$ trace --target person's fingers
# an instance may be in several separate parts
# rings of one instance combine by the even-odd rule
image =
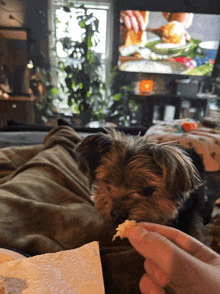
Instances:
[[[132,17],[131,15],[130,19],[132,26],[132,28],[136,34],[139,32],[139,25],[137,20],[135,16],[132,14]]]
[[[219,255],[211,249],[207,247],[199,241],[192,237],[176,229],[162,225],[151,223],[141,222],[137,224],[139,225],[137,226],[142,227],[147,230],[152,232],[156,232],[161,235],[162,235],[167,238],[180,248],[182,249],[191,255],[199,259],[204,262],[208,263],[212,260],[220,257],[219,256]]]
[[[132,14],[131,10],[130,12],[128,11],[124,11],[121,13],[121,17],[120,21],[123,22],[124,22],[125,26],[128,30],[131,30],[132,29],[132,25],[130,19],[130,15]]]
[[[129,234],[129,240],[132,246],[145,258],[149,258],[155,262],[165,273],[170,273],[173,267],[174,259],[177,254],[179,248],[165,237],[155,232],[150,232],[141,227],[134,227]]]
[[[218,280],[219,269],[218,271],[219,259],[219,255],[214,252],[195,239],[175,229],[160,225],[154,224],[142,223],[132,229],[129,234],[129,240],[131,244],[145,259],[149,261],[144,264],[146,272],[156,286],[160,289],[160,285],[173,288],[173,293],[183,288],[184,291],[179,293],[189,293],[188,290],[194,293],[194,288],[196,293],[201,293],[201,289],[204,289],[204,293],[209,293],[210,288],[214,289],[220,287],[216,283]],[[183,247],[194,247],[194,254],[199,255],[199,259],[189,254],[177,245],[183,241],[184,241]],[[209,257],[209,265],[201,260],[207,259],[207,254]],[[178,241],[176,246],[169,238]],[[204,275],[206,278],[201,285],[201,280]],[[158,285],[158,280],[162,279],[162,283]],[[188,239],[188,246],[185,244]],[[159,231],[161,235],[156,232],[154,231]],[[200,255],[203,251],[204,256]],[[167,238],[161,234],[168,236]],[[159,267],[161,270],[157,271]]]
[[[156,284],[148,274],[144,274],[141,279],[139,285],[140,290],[142,294],[148,294],[152,293],[157,294],[164,294],[166,293],[160,286]]]
[[[124,15],[123,18],[123,19],[125,26],[128,30],[132,30],[132,25],[130,17],[128,15]]]
[[[144,31],[146,29],[146,25],[143,17],[141,13],[139,12],[141,11],[134,11],[133,13],[136,18],[138,25],[138,26],[141,31]]]
[[[170,21],[171,13],[169,12],[164,12],[162,13],[165,19],[169,22]]]
[[[139,26],[139,22],[136,18],[136,15],[134,15],[134,11],[128,10],[126,10],[121,13],[121,18],[122,18],[125,25],[128,30],[134,30],[136,34],[137,32],[138,34],[139,28],[140,30]],[[144,18],[141,15],[142,19]]]
[[[147,273],[152,279],[155,283],[161,287],[165,287],[170,281],[169,279],[169,275],[164,272],[155,262],[148,258],[146,258],[144,264],[145,271],[147,272]]]
[[[206,264],[187,253],[181,249],[165,237],[155,232],[146,231],[143,227],[134,227],[129,234],[129,240],[131,244],[142,256],[155,262],[165,275],[164,284],[170,280],[175,287],[196,287],[200,282],[201,277],[199,268],[203,271]]]
[[[123,13],[131,17],[133,16],[133,11],[131,10],[125,10]]]
[[[192,25],[193,19],[193,13],[171,13],[169,21],[177,21],[183,24],[183,25],[186,29],[190,27]]]

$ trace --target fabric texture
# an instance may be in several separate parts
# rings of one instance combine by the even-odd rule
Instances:
[[[62,127],[52,131],[45,137],[45,146],[39,146],[10,148],[1,150],[0,158],[1,162],[1,170],[2,176],[0,180],[0,227],[1,245],[12,247],[30,254],[39,254],[51,252],[55,252],[59,250],[75,248],[94,240],[97,236],[102,223],[102,219],[93,207],[93,203],[90,198],[90,193],[87,180],[78,170],[77,164],[74,159],[75,155],[74,148],[80,139],[76,133],[69,127]]]
[[[77,249],[45,254],[36,256],[29,258],[19,259],[15,261],[11,261],[0,265],[0,293],[5,294],[9,293],[13,294],[17,294],[21,293],[25,294],[49,294],[47,293],[58,294],[62,293],[71,294],[95,294],[93,293],[104,294],[104,287],[98,242],[91,242]]]
[[[44,141],[44,145],[39,145],[20,147],[11,147],[0,150],[0,160],[1,164],[0,173],[0,246],[13,248],[32,256],[41,254],[57,252],[76,248],[93,241],[99,241],[105,288],[105,293],[123,294],[128,293],[136,294],[140,293],[139,282],[144,272],[144,259],[130,245],[123,246],[107,247],[102,240],[107,239],[111,240],[115,232],[104,229],[103,219],[94,208],[90,195],[90,190],[88,180],[78,169],[74,148],[81,139],[73,129],[67,126],[62,126],[54,129],[47,134]]]
[[[194,148],[197,152],[202,157],[206,172],[213,172],[220,171],[220,131],[212,128],[207,128],[200,125],[195,129],[191,131],[184,133],[178,131],[178,125],[179,127],[184,120],[174,120],[173,122],[167,123],[162,122],[157,124],[153,126],[148,129],[145,135],[150,140],[154,140],[160,143],[174,141],[186,148]]]

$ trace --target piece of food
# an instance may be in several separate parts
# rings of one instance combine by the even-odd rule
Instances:
[[[189,132],[197,128],[197,126],[198,126],[196,122],[190,121],[185,121],[181,123],[182,128],[186,131],[184,132]]]
[[[155,45],[155,48],[158,49],[172,49],[175,48],[173,49],[178,48],[181,46],[179,44],[169,43],[159,43]]]
[[[120,70],[124,71],[135,72],[157,73],[171,73],[169,74],[175,73],[179,73],[184,72],[187,68],[184,64],[176,63],[174,63],[170,61],[165,60],[157,61],[139,60],[136,60],[132,61],[127,61],[120,65]]]
[[[138,45],[143,48],[146,43],[147,39],[146,40],[146,35],[145,31],[140,31],[137,33],[136,34],[134,30],[127,30],[125,42],[125,46],[136,45]],[[149,12],[147,11],[140,11],[140,15],[141,14],[143,18],[145,23],[147,22],[149,16]]]
[[[210,63],[206,63],[201,65],[196,67],[197,68],[190,68],[187,70],[186,70],[185,74],[190,75],[202,76],[207,75],[211,75],[211,73],[213,69],[214,65]]]
[[[177,21],[172,21],[159,28],[154,28],[156,29],[150,28],[146,28],[146,30],[152,33],[154,33],[160,37],[162,42],[165,43],[171,43],[175,44],[184,45],[186,44],[185,34],[185,30],[184,25]]]
[[[140,31],[137,33],[135,33],[132,29],[131,31],[127,31],[126,39],[125,42],[125,46],[136,45],[141,46],[139,47],[144,47],[144,45],[145,45],[147,41],[146,34],[144,31]]]
[[[139,51],[139,57],[147,59],[150,59],[152,52],[149,48],[140,48]]]
[[[112,240],[112,241],[116,240],[114,239],[119,236],[122,240],[125,237],[129,238],[128,237],[130,232],[136,225],[136,221],[132,220],[126,220],[125,222],[121,224],[116,228],[117,232],[114,236]]]
[[[125,46],[124,45],[119,48],[120,55],[125,57],[128,56],[132,55],[139,52],[139,48],[138,45],[135,45]]]

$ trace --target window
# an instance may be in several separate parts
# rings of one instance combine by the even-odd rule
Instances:
[[[92,12],[95,17],[99,19],[99,42],[96,48],[93,49],[100,54],[101,58],[102,66],[102,71],[101,75],[105,83],[108,84],[109,77],[107,73],[109,72],[111,56],[111,36],[112,32],[111,27],[111,7],[110,3],[99,1],[58,1],[52,0],[50,20],[51,18],[52,33],[50,37],[51,39],[51,48],[56,47],[56,53],[60,60],[66,61],[67,55],[63,50],[61,42],[58,40],[66,36],[71,37],[72,41],[77,41],[81,39],[82,30],[79,26],[76,16],[75,8],[70,8],[71,12],[69,13],[65,12],[63,8],[64,6],[68,6],[68,2],[72,2],[76,7],[83,4],[87,9],[88,7],[88,12]],[[61,111],[68,108],[67,103],[67,97],[65,97],[64,93],[60,88],[59,94],[63,98],[62,102],[57,100],[56,104],[57,108]],[[58,78],[57,85],[65,79],[65,74],[59,73]],[[51,52],[52,67],[55,63],[53,52]],[[67,28],[67,22],[70,28],[72,28],[68,33]],[[55,39],[57,41],[55,44]]]

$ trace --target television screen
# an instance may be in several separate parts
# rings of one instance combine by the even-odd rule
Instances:
[[[120,10],[120,44],[118,48],[118,66],[121,71],[129,72],[150,73],[173,74],[200,76],[211,76],[216,59],[219,47],[220,19],[220,15],[207,14],[176,12],[171,13],[167,12],[130,10]]]

